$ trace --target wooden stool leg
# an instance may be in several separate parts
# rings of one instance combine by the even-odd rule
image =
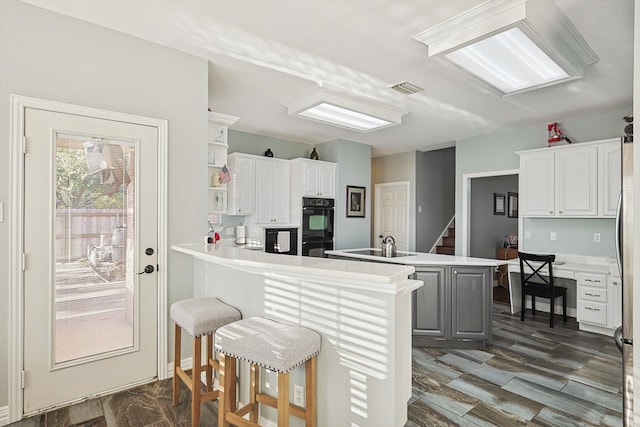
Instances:
[[[206,357],[206,388],[207,392],[211,392],[213,389],[213,367],[209,361],[213,358],[213,334],[208,334],[206,337],[206,346],[207,350]]]
[[[192,361],[193,359],[192,376],[191,380],[192,384],[192,403],[191,407],[192,425],[194,427],[199,426],[200,422],[201,387],[201,371],[202,367],[201,358],[201,337],[195,337],[194,340]]]
[[[224,422],[226,409],[224,405],[224,402],[226,398],[225,381],[226,383],[226,371],[225,373],[226,365],[226,356],[220,352],[219,357],[219,371],[218,378],[219,376],[218,397],[218,427],[225,427],[229,425]]]
[[[218,427],[229,427],[229,423],[226,419],[226,412],[236,412],[236,394],[235,390],[236,378],[236,359],[223,353],[219,353],[219,366],[218,409]]]
[[[277,401],[278,421],[278,427],[288,427],[289,425],[289,373],[278,373],[278,397]]]
[[[315,356],[306,362],[306,367],[305,384],[306,388],[305,405],[305,427],[315,427],[317,420],[316,398],[317,376],[317,360]]]
[[[259,408],[257,399],[257,395],[259,392],[260,385],[259,381],[259,367],[254,364],[250,364],[250,404],[252,405],[250,415],[250,421],[257,423],[258,419],[259,412]]]
[[[181,327],[175,323],[174,330],[174,363],[172,385],[173,383],[173,406],[177,406],[179,400],[180,386],[180,379],[178,373],[178,369],[180,368],[181,350]]]

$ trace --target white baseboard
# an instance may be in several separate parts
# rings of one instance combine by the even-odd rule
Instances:
[[[5,407],[0,407],[0,426],[3,426],[9,424],[9,407],[7,406],[3,406]]]

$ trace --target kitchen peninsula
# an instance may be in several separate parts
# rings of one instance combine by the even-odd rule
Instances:
[[[404,426],[407,419],[407,404],[411,394],[411,294],[423,284],[418,280],[410,279],[416,269],[409,265],[353,262],[333,259],[279,255],[228,245],[199,244],[172,245],[173,250],[193,257],[193,296],[215,296],[239,309],[244,317],[260,316],[313,329],[323,336],[317,367],[318,426]],[[242,366],[238,397],[246,403],[248,387],[248,375],[243,375],[247,366]],[[298,367],[291,375],[291,385],[304,385],[304,367]],[[273,386],[276,374],[266,372],[261,378]],[[261,415],[273,420],[276,416],[268,407]]]
[[[412,266],[416,269],[413,278],[423,281],[424,285],[415,291],[412,300],[412,314],[411,318],[412,340],[414,346],[465,347],[468,348],[481,347],[492,341],[492,290],[494,269],[505,261],[490,259],[400,251],[393,257],[383,257],[381,249],[363,248],[358,249],[326,251],[331,258]]]

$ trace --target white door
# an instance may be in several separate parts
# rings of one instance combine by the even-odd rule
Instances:
[[[401,183],[379,184],[375,185],[376,191],[376,215],[375,224],[374,247],[381,247],[382,236],[392,236],[395,241],[397,250],[402,251],[408,250],[409,246],[409,182],[403,182]]]
[[[25,112],[26,153],[24,159],[24,361],[25,378],[23,412],[28,414],[157,377],[157,312],[158,290],[157,265],[158,213],[158,135],[155,127],[27,108]]]

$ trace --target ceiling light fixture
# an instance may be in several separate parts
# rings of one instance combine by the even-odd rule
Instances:
[[[332,125],[360,132],[368,132],[399,124],[401,123],[402,117],[405,113],[387,105],[371,100],[366,100],[331,91],[324,87],[314,86],[287,104],[289,115],[297,116]]]
[[[597,61],[597,56],[563,12],[550,0],[490,0],[413,37],[428,46],[428,56],[454,67],[459,71],[500,95],[509,95],[576,79],[581,78],[585,67]]]

